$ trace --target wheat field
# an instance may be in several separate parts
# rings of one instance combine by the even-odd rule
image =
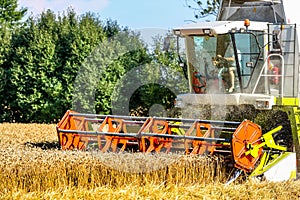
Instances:
[[[117,154],[111,153],[102,153],[95,151],[68,151],[60,150],[57,139],[55,124],[32,124],[4,123],[0,126],[0,199],[92,199],[220,199],[300,199],[300,180],[276,183],[254,180],[239,181],[229,185],[224,184],[227,177],[222,167],[222,160],[215,158],[205,158],[180,155],[176,154],[155,154],[147,155],[136,153],[122,153]]]

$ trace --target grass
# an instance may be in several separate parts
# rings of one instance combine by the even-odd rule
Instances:
[[[213,158],[172,154],[149,155],[124,153],[123,154],[103,153],[95,151],[64,151],[59,149],[56,132],[55,125],[51,124],[5,124],[0,124],[0,199],[128,199],[296,199],[300,197],[300,181],[290,181],[277,183],[249,180],[242,183],[235,183],[227,186],[223,183],[227,179],[219,159]]]

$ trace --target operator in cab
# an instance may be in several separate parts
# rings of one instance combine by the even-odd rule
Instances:
[[[220,91],[225,91],[229,93],[230,93],[234,92],[235,84],[235,71],[236,71],[234,55],[233,50],[233,48],[229,45],[226,52],[224,56],[223,56],[219,54],[214,58],[213,57],[212,61],[214,65],[218,70],[219,87]]]

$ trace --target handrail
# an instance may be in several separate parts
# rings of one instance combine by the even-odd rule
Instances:
[[[268,55],[264,62],[263,66],[261,70],[258,78],[256,82],[252,92],[250,93],[254,94],[256,90],[260,80],[261,80],[261,77],[281,77],[281,83],[280,96],[282,99],[283,95],[284,79],[284,58],[281,54],[277,54],[273,53],[273,54]],[[281,75],[277,74],[279,75],[263,74],[263,73],[265,70],[265,68],[269,65],[266,65],[266,63],[269,59],[269,58],[273,56],[278,56],[281,60],[282,61],[281,64]]]

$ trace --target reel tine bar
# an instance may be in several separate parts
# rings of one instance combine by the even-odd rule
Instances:
[[[115,152],[120,151],[125,151],[127,148],[136,151],[148,153],[153,152],[160,152],[164,149],[166,153],[175,150],[183,151],[187,154],[212,154],[220,149],[225,147],[228,151],[230,145],[231,137],[215,137],[230,133],[233,134],[240,122],[213,121],[207,120],[183,119],[172,118],[150,117],[117,116],[111,115],[82,114],[70,110],[69,109],[57,125],[57,132],[60,144],[63,149],[86,149],[94,146],[103,152],[111,151]]]

